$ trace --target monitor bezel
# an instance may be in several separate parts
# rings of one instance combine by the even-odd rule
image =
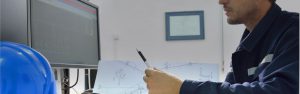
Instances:
[[[51,66],[51,67],[56,68],[84,68],[97,69],[98,65],[98,63],[94,64],[96,65],[86,64],[75,64],[65,63],[61,63],[49,62]],[[100,49],[100,33],[99,16],[99,7],[96,5],[87,1],[83,0],[76,0],[82,3],[92,7],[96,9],[97,25],[97,44],[98,48],[97,46],[98,54],[98,62],[101,58]],[[29,46],[33,48],[35,47],[32,47],[32,38],[31,35],[32,37],[31,28],[31,0],[27,0],[27,35],[28,41],[27,39],[28,46]]]

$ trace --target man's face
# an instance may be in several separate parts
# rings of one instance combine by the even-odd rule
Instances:
[[[219,4],[223,5],[224,11],[225,11],[228,18],[227,17],[227,22],[230,24],[241,24],[248,20],[248,19],[252,17],[257,13],[255,13],[257,10],[257,6],[256,1],[258,0],[219,0]]]

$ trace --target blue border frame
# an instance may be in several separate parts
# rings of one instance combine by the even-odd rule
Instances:
[[[204,24],[204,11],[184,11],[180,12],[167,12],[165,13],[166,29],[166,39],[167,41],[176,40],[203,40],[205,37],[204,29],[205,31]],[[170,36],[170,17],[173,16],[189,16],[192,15],[198,15],[199,17],[200,27],[199,25],[200,29],[200,35],[193,35],[185,36],[187,35],[179,36]]]

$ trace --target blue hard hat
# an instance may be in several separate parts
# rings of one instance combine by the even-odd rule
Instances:
[[[1,42],[0,40],[0,94],[56,94],[56,86],[54,77],[50,66],[47,59],[41,54],[33,49],[27,46],[20,44],[9,42]]]

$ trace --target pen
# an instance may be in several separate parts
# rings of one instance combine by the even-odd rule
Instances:
[[[148,63],[147,63],[146,59],[142,53],[142,52],[137,49],[136,49],[138,53],[143,60],[147,67],[150,68],[150,64]]]

